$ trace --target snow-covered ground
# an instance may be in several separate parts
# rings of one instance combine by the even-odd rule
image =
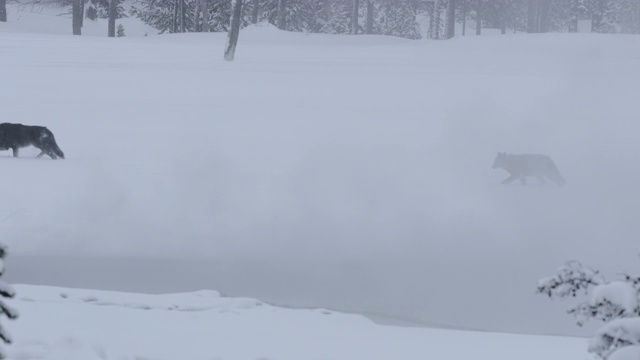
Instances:
[[[576,333],[574,324],[564,313],[564,306],[534,295],[537,280],[573,257],[609,273],[636,269],[640,170],[636,91],[640,78],[640,37],[562,34],[457,38],[446,42],[415,41],[375,36],[338,36],[285,33],[264,25],[242,30],[235,63],[221,61],[225,34],[182,34],[144,37],[142,31],[125,38],[69,37],[70,19],[50,16],[51,33],[26,32],[26,24],[11,20],[0,26],[0,92],[2,121],[49,126],[68,158],[63,161],[28,158],[38,151],[26,148],[17,160],[2,152],[0,239],[9,245],[8,280],[44,284],[82,283],[85,287],[154,291],[190,290],[209,288],[293,306],[321,306],[467,328],[538,333]],[[567,182],[567,187],[498,185],[507,174],[490,168],[496,151],[548,153],[556,161]],[[46,257],[26,269],[21,261],[28,257]],[[109,265],[92,266],[93,258],[110,259]],[[108,283],[114,272],[122,282]],[[150,262],[157,268],[138,271]]]
[[[226,298],[213,291],[158,295],[150,295],[36,286],[16,285],[18,296],[12,303],[21,313],[19,320],[5,324],[16,341],[7,351],[9,360],[45,359],[50,360],[200,360],[282,360],[325,359],[329,360],[452,359],[485,358],[499,360],[580,359],[585,353],[585,340],[573,338],[496,334],[380,326],[361,316],[341,314],[322,309],[298,310],[275,307],[250,298]]]

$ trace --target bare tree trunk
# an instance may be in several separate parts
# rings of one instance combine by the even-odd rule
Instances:
[[[539,30],[537,24],[538,14],[537,16],[538,2],[540,0],[528,0],[527,17],[527,33],[537,33]]]
[[[202,21],[202,27],[201,31],[204,32],[208,32],[210,31],[209,24],[210,18],[209,5],[209,1],[207,0],[201,0]]]
[[[505,0],[500,0],[500,18],[501,30],[501,34],[504,35],[506,34],[506,25],[507,19],[506,8],[507,4]]]
[[[172,31],[173,33],[177,33],[178,31],[178,7],[179,9],[178,2],[182,0],[174,0],[173,9],[172,27]]]
[[[224,56],[224,60],[229,61],[233,61],[238,40],[240,28],[242,12],[242,0],[232,0],[232,15],[230,23],[230,27],[228,35],[227,43]]]
[[[278,0],[277,19],[277,27],[283,30],[286,30],[286,0]]]
[[[117,4],[118,0],[110,0],[109,4],[108,21],[108,37],[115,37],[116,33],[116,28],[117,8]]]
[[[81,8],[82,8],[81,3],[84,0],[73,0],[72,7],[72,27],[73,35],[81,35],[81,28],[82,18],[83,16]]]
[[[179,2],[180,20],[179,18],[180,24],[180,32],[184,33],[185,31],[186,33],[186,20],[185,22],[186,13],[185,0],[180,0]]]
[[[324,2],[324,12],[325,20],[328,21],[332,18],[332,11],[331,2],[327,0],[327,1]]]
[[[366,11],[367,15],[366,22],[366,33],[369,34],[373,34],[374,14],[374,9],[373,0],[367,0],[367,6]]]
[[[482,19],[483,5],[482,0],[477,0],[476,15],[476,35],[481,35],[482,25]]]
[[[85,1],[83,0],[81,2],[81,7],[80,11],[82,15],[80,18],[80,27],[83,27],[84,23],[85,11]]]
[[[635,11],[636,21],[636,34],[640,34],[640,0],[636,0],[636,7]]]
[[[351,33],[355,35],[356,34],[358,33],[358,29],[359,11],[359,0],[353,0],[352,18],[351,21]]]
[[[539,14],[539,32],[544,33],[548,32],[549,28],[549,13],[550,7],[549,0],[538,0],[540,1]]]
[[[594,32],[600,32],[601,28],[602,19],[602,15],[597,13],[593,13],[592,15],[592,19],[591,24],[592,22],[591,31]]]
[[[449,39],[453,38],[455,35],[455,0],[448,0],[447,19],[447,25],[446,38]]]
[[[571,15],[571,19],[569,23],[569,27],[568,31],[571,33],[577,33],[578,31],[578,20],[577,13],[576,15],[575,13]]]
[[[260,8],[259,1],[261,0],[253,0],[252,17],[252,22],[253,24],[257,24],[258,23]]]
[[[468,0],[462,0],[462,20],[463,18],[462,27],[462,36],[465,36],[466,31],[466,27],[467,9],[467,4]]]
[[[6,4],[6,0],[0,0],[0,22],[7,22],[7,13]]]
[[[201,0],[195,0],[194,12],[193,27],[193,32],[197,32],[201,31],[200,22],[200,14],[202,5]]]
[[[433,10],[434,18],[433,22],[434,26],[434,34],[433,32],[434,39],[440,39],[441,37],[440,29],[441,21],[440,4],[440,0],[435,0],[434,3],[434,12]]]

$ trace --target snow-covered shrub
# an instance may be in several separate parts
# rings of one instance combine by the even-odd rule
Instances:
[[[1,297],[8,298],[12,298],[15,296],[15,292],[11,286],[0,281],[0,313],[4,314],[10,319],[16,319],[18,316],[18,312],[14,309],[10,307],[2,301]],[[6,248],[0,244],[0,277],[4,272],[4,259],[6,255]],[[9,345],[12,341],[10,336],[0,324],[0,339]],[[0,349],[0,359],[4,359],[6,354]]]
[[[536,292],[554,298],[576,297],[581,294],[587,299],[569,308],[568,312],[576,317],[577,324],[581,326],[590,319],[595,319],[607,323],[599,329],[589,343],[589,351],[606,360],[639,359],[640,349],[640,278],[624,275],[618,280],[608,281],[597,271],[587,267],[576,261],[571,261],[561,267],[555,276],[539,280]]]

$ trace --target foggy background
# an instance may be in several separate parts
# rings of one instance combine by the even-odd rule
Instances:
[[[7,281],[145,292],[173,292],[209,288],[289,306],[316,306],[372,314],[386,322],[416,323],[508,332],[584,334],[564,312],[566,305],[534,294],[536,282],[569,259],[579,259],[610,274],[638,270],[638,184],[640,177],[636,89],[639,79],[640,40],[633,36],[603,37],[584,35],[466,39],[430,44],[394,38],[360,39],[283,33],[267,27],[245,29],[234,65],[215,63],[225,35],[191,35],[125,39],[116,45],[101,39],[6,35],[8,50],[0,55],[0,66],[7,68],[0,91],[5,121],[49,126],[68,159],[61,161],[4,158],[0,235],[9,248]],[[567,181],[567,187],[498,185],[508,174],[490,167],[497,151],[543,153],[552,156]],[[38,155],[36,149],[24,149],[23,157]]]

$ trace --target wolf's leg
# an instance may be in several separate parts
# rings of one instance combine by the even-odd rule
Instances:
[[[38,156],[37,154],[37,158],[41,158],[44,154],[45,156],[45,152],[43,151],[42,150]]]
[[[49,156],[53,159],[55,159],[53,160],[57,159],[57,156],[52,151],[48,151],[47,154]]]
[[[13,157],[18,157],[19,152],[19,148],[18,147],[14,147],[12,148],[13,152]]]
[[[516,175],[512,175],[510,176],[501,182],[501,184],[509,184],[518,179],[518,176]]]

